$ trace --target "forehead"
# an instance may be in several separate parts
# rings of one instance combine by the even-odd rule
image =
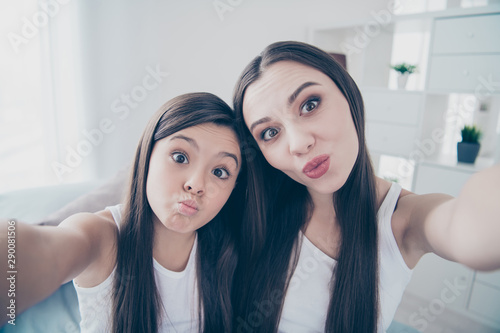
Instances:
[[[195,140],[201,151],[206,149],[225,150],[232,150],[233,153],[239,153],[240,150],[239,141],[234,130],[226,126],[214,124],[215,123],[206,123],[183,129],[167,137],[168,138],[173,138],[181,135],[189,138]]]
[[[279,106],[276,104],[281,104],[286,103],[291,94],[302,84],[306,82],[315,82],[327,88],[336,88],[335,83],[324,73],[314,68],[297,62],[289,61],[280,61],[270,66],[265,70],[260,78],[247,87],[244,98],[243,105],[243,111],[250,109],[259,108],[258,106],[266,105],[268,107]]]

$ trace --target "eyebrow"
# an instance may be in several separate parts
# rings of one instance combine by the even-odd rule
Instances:
[[[317,85],[321,85],[319,83],[308,81],[299,86],[290,96],[288,99],[288,105],[290,105],[294,103],[298,96],[302,91],[308,87]],[[264,117],[254,122],[250,127],[250,132],[253,132],[253,129],[257,126],[263,123],[265,123],[271,121],[271,118],[267,117]]]
[[[236,155],[233,154],[228,152],[220,152],[218,155],[218,157],[229,157],[234,159],[236,164],[237,169],[238,168],[239,164],[238,160],[236,156]]]
[[[199,150],[199,147],[194,139],[178,134],[180,135],[176,135],[170,138],[171,141],[177,139],[181,139],[186,141],[196,149]]]
[[[262,118],[258,120],[253,123],[252,124],[250,127],[250,132],[253,132],[253,129],[257,126],[263,123],[265,123],[271,121],[271,118],[267,117],[263,117],[265,118]]]
[[[319,85],[319,83],[313,82],[306,82],[301,85],[292,93],[288,99],[288,103],[289,105],[293,104],[296,99],[301,92],[301,91],[310,86]]]

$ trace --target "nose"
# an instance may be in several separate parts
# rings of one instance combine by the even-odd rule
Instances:
[[[287,130],[288,134],[289,146],[290,153],[293,155],[300,155],[305,154],[311,150],[315,143],[315,139],[312,131],[309,130],[303,126],[297,125],[293,125]]]
[[[202,174],[200,173],[195,173],[186,181],[184,185],[184,189],[185,191],[197,196],[202,196],[205,192],[205,180]]]

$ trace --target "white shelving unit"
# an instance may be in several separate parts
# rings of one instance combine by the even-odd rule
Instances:
[[[338,23],[327,26],[309,27],[308,42],[330,52],[346,54],[348,70],[360,88],[365,102],[367,139],[368,146],[375,162],[385,155],[411,160],[412,170],[411,190],[419,194],[439,192],[457,196],[461,188],[471,175],[500,161],[500,5],[492,5],[484,7],[455,8],[442,11],[400,16],[395,15],[388,10],[372,14],[371,20]],[[423,304],[430,304],[440,298],[447,283],[459,283],[462,289],[453,302],[444,303],[447,309],[494,329],[500,330],[500,272],[490,273],[480,273],[458,264],[444,260],[434,255],[426,255],[421,261],[415,271],[406,293]],[[473,117],[474,122],[479,124],[485,133],[481,142],[482,146],[480,155],[474,165],[456,163],[456,153],[451,148],[447,124],[457,121],[462,116]],[[394,51],[398,48],[413,58],[408,62],[419,63],[420,72],[411,76],[407,90],[395,89],[395,77],[391,76],[389,64],[393,63]],[[451,100],[458,100],[457,109],[450,109]],[[407,45],[400,45],[406,39],[416,41]],[[404,48],[416,47],[414,51],[405,52]],[[412,320],[407,317],[407,325]]]

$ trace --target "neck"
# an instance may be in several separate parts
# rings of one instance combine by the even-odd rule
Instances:
[[[310,195],[314,206],[313,209],[312,216],[311,220],[315,220],[320,221],[323,223],[331,225],[332,223],[336,223],[336,215],[333,203],[333,194],[323,194],[319,193],[309,190]]]
[[[305,232],[306,237],[318,248],[333,259],[337,259],[338,255],[340,240],[340,231],[333,203],[333,194],[321,194],[309,191],[314,206],[311,218],[308,223]]]
[[[171,271],[180,272],[186,268],[188,261],[196,236],[196,231],[188,233],[177,233],[167,229],[161,222],[157,221],[155,224],[155,230],[153,252],[153,256],[160,265]]]

